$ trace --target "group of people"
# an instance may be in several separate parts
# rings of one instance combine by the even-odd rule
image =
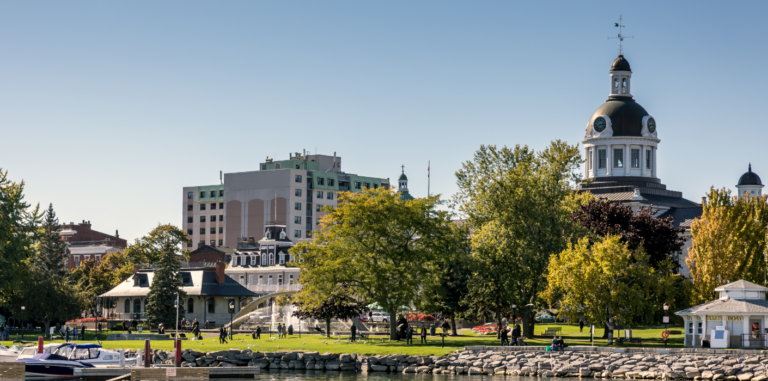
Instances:
[[[500,332],[501,346],[526,346],[525,342],[523,341],[521,333],[521,329],[519,325],[515,325],[512,329],[508,326],[503,326]],[[511,341],[509,340],[511,335]]]
[[[562,352],[566,346],[562,337],[562,336],[558,337],[553,337],[551,344],[551,350],[554,351],[558,351],[558,350]]]
[[[222,327],[219,328],[219,344],[227,344],[227,337],[229,334],[228,330],[222,326]]]
[[[71,337],[74,340],[85,340],[85,336],[86,328],[83,323],[80,328],[76,327],[72,328],[68,325],[61,326],[61,325],[57,323],[57,329],[60,333],[62,338],[69,342]]]

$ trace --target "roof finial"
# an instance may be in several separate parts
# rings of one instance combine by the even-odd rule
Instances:
[[[624,38],[632,38],[635,36],[623,36],[623,27],[625,27],[622,23],[622,15],[620,15],[620,21],[617,23],[615,23],[615,27],[619,27],[620,31],[617,37],[610,37],[607,39],[618,39],[620,43],[619,46],[619,53],[620,57],[623,54],[622,45]]]
[[[402,173],[404,173],[404,165],[400,166],[402,167]]]
[[[752,172],[751,169],[751,162],[749,163],[748,172]]]

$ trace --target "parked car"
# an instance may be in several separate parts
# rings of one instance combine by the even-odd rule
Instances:
[[[538,315],[535,317],[535,321],[539,323],[555,323],[556,320],[554,316],[550,315]]]
[[[387,313],[383,312],[373,312],[372,314],[371,321],[374,322],[389,322],[389,316]]]
[[[367,322],[368,321],[368,317],[366,316],[360,316],[359,319],[359,321],[363,322]]]

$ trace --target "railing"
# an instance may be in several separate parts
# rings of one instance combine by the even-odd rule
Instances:
[[[146,317],[145,313],[110,313],[109,315],[109,319],[116,320],[123,320],[130,321],[135,319],[136,320],[146,320],[147,317]]]
[[[753,333],[749,334],[741,334],[742,347],[747,348],[768,348],[767,336],[764,334]]]
[[[250,291],[257,293],[267,293],[285,291],[301,291],[302,285],[300,284],[285,284],[281,285],[246,285],[246,288]]]

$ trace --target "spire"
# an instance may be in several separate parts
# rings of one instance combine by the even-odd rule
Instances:
[[[752,173],[750,172],[752,172],[751,167],[751,162],[749,163],[748,172]]]

